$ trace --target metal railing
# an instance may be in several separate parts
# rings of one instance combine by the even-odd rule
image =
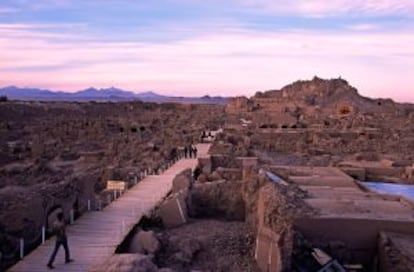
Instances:
[[[45,244],[46,240],[53,235],[49,235],[45,225],[43,225],[38,231],[38,235],[31,240],[28,240],[22,237],[14,241],[16,244],[12,252],[5,254],[4,252],[0,252],[0,269],[10,266],[17,262],[18,260],[22,260],[25,256],[40,245]],[[158,175],[169,169],[172,166],[184,156],[182,154],[178,154],[173,159],[165,160],[155,168],[149,168],[142,170],[136,175],[133,178],[132,185],[128,183],[127,190],[133,187],[149,175]],[[101,199],[94,199],[96,200],[87,199],[86,212],[97,211],[101,211],[103,208],[103,203]],[[107,205],[114,201],[123,195],[123,190],[113,190],[113,195],[109,194],[107,196]],[[71,209],[69,212],[69,223],[74,225],[75,219],[75,210]],[[122,225],[122,229],[125,230],[125,223],[123,220]],[[134,210],[133,214],[135,214]]]

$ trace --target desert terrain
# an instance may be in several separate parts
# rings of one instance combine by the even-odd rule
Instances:
[[[314,79],[297,81],[279,90],[258,92],[252,97],[234,97],[225,105],[212,104],[198,105],[169,103],[165,104],[135,102],[54,102],[0,101],[0,235],[1,269],[6,270],[19,260],[19,241],[24,238],[27,252],[39,246],[41,229],[48,226],[57,211],[63,211],[68,218],[71,210],[75,221],[89,209],[104,209],[113,193],[107,186],[110,180],[125,181],[128,187],[139,183],[143,173],[157,174],[169,163],[183,156],[184,148],[188,145],[211,140],[209,157],[199,157],[196,169],[186,169],[174,178],[171,192],[149,213],[139,221],[112,256],[89,271],[402,271],[413,271],[414,257],[411,242],[414,238],[414,199],[409,196],[375,191],[364,182],[369,182],[414,186],[414,156],[411,151],[414,147],[414,105],[397,103],[389,99],[373,99],[364,97],[344,79]],[[214,131],[212,138],[201,137],[210,131]],[[177,208],[170,203],[180,202]]]

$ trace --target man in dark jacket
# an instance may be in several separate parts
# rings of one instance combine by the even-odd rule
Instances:
[[[192,158],[193,156],[193,151],[192,144],[187,147],[189,151],[188,150],[189,154],[189,158]]]
[[[189,151],[187,146],[185,146],[184,149],[184,155],[186,159],[188,156],[188,151]]]
[[[194,158],[197,158],[197,154],[198,150],[196,146],[195,145],[192,147],[193,149]]]
[[[50,270],[54,268],[53,263],[59,248],[61,245],[64,247],[65,253],[65,262],[68,263],[73,261],[70,257],[70,253],[69,251],[65,227],[64,217],[62,212],[57,215],[57,219],[53,224],[53,231],[56,236],[56,240],[55,247],[47,265],[47,266]]]

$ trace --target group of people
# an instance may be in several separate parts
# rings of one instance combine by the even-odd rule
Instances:
[[[207,140],[212,138],[213,136],[212,137],[212,133],[211,131],[207,131],[203,130],[200,137],[201,141],[202,142],[203,142]]]
[[[192,144],[191,145],[185,146],[184,149],[184,157],[187,158],[197,158],[197,153],[198,151],[196,146]]]

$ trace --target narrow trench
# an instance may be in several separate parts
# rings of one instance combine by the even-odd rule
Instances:
[[[164,226],[162,220],[157,214],[157,207],[147,216],[143,217],[129,233],[118,247],[115,254],[135,254],[134,250],[138,247],[135,245],[138,233],[143,232],[153,232],[159,244],[155,253],[149,252],[138,252],[144,254],[151,256],[153,263],[159,268],[168,269],[164,271],[191,271],[195,270],[208,271],[250,271],[254,272],[259,270],[254,259],[254,236],[252,231],[244,221],[231,221],[227,220],[220,215],[199,216],[188,218],[187,223],[177,226],[168,228]]]

